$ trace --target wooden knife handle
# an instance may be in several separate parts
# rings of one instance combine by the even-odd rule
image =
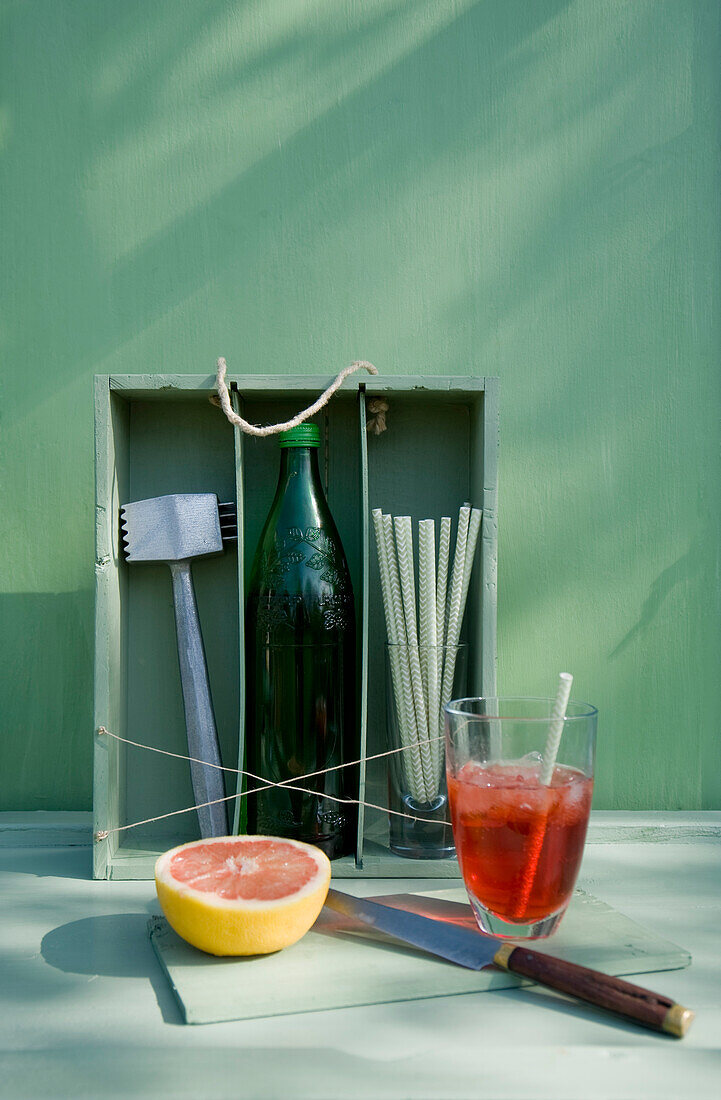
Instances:
[[[508,943],[499,948],[493,960],[497,966],[628,1018],[645,1026],[680,1038],[684,1036],[694,1018],[694,1013],[666,997],[612,976]]]

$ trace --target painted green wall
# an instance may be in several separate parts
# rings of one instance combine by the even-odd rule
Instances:
[[[93,569],[92,375],[160,371],[210,373],[219,353],[235,372],[335,372],[355,357],[371,359],[383,372],[499,374],[502,388],[499,684],[505,693],[548,694],[561,666],[576,673],[575,695],[601,707],[597,807],[711,808],[721,806],[719,519],[721,508],[719,327],[719,149],[721,21],[717,0],[525,0],[153,0],[6,0],[0,5],[2,382],[0,805],[4,808],[83,808],[90,805]]]

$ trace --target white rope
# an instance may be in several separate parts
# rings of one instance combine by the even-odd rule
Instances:
[[[313,404],[286,422],[261,427],[250,423],[234,412],[231,403],[229,390],[225,380],[227,369],[226,360],[222,357],[217,360],[216,385],[220,406],[228,420],[247,434],[259,437],[264,437],[286,431],[299,425],[314,415],[327,404],[330,398],[340,387],[347,377],[358,370],[365,370],[372,375],[378,375],[378,370],[371,363],[364,361],[356,361],[342,370],[332,382]]]
[[[152,746],[145,745],[122,737],[101,726],[97,729],[98,735],[108,736],[116,740],[140,749],[215,768],[222,771],[244,776],[260,782],[263,786],[178,810],[165,813],[160,815],[107,830],[98,830],[94,835],[94,839],[99,842],[107,839],[109,835],[193,811],[208,806],[244,798],[275,787],[318,796],[342,804],[363,806],[413,821],[426,820],[416,815],[408,814],[362,800],[333,796],[324,792],[297,786],[298,782],[344,768],[354,766],[405,751],[405,746],[299,776],[292,780],[273,782],[246,770],[226,767]],[[451,823],[438,820],[437,824],[444,824],[450,827]],[[439,740],[443,738],[430,739]]]

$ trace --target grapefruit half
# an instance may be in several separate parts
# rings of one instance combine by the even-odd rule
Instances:
[[[169,924],[183,939],[205,952],[219,956],[255,955],[269,953],[293,944],[305,934],[315,921],[324,903],[330,882],[331,868],[327,857],[319,848],[294,840],[264,836],[234,836],[194,841],[166,851],[155,863],[155,882],[159,900]]]

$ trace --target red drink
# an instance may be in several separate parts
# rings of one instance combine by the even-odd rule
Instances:
[[[483,765],[471,761],[462,766],[456,776],[448,775],[448,790],[456,849],[466,887],[483,908],[507,922],[525,925],[542,920],[564,909],[572,893],[582,856],[592,796],[593,779],[570,767],[556,766],[549,787],[539,785],[540,765],[513,763]]]

